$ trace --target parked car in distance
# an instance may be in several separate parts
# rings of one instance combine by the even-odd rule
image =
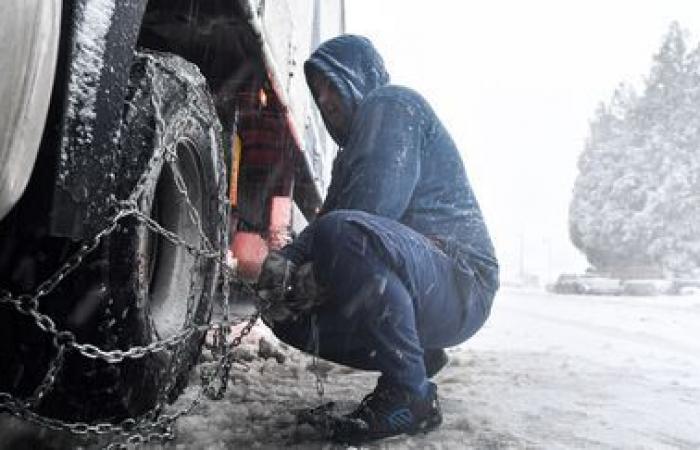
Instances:
[[[678,293],[678,290],[673,280],[669,279],[637,279],[633,280],[625,280],[622,282],[623,290],[623,295],[632,296],[646,296],[669,295]]]
[[[559,294],[574,294],[597,295],[619,295],[623,292],[621,281],[617,279],[610,278],[602,276],[587,274],[583,275],[573,274],[561,274],[555,283],[548,286],[548,291]]]

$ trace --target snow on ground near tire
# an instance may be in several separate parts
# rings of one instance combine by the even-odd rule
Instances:
[[[490,321],[470,342],[449,351],[451,364],[436,377],[445,418],[442,428],[429,434],[412,437],[400,437],[370,445],[365,448],[650,448],[700,449],[700,315],[700,297],[661,297],[651,298],[560,296],[536,292],[505,290],[498,294]],[[235,370],[235,381],[222,401],[205,401],[190,415],[177,422],[178,439],[164,447],[174,449],[291,448],[342,448],[325,443],[309,428],[296,426],[293,409],[319,405],[313,375],[305,369],[312,359],[276,342],[267,329],[260,325],[244,343],[240,355],[254,358],[247,372]],[[327,364],[325,401],[336,400],[347,409],[373,388],[376,374],[359,372]],[[0,448],[73,448],[82,442],[5,420]],[[286,358],[280,365],[273,356],[264,361],[258,355],[261,336]],[[191,399],[197,389],[191,386],[177,403]]]

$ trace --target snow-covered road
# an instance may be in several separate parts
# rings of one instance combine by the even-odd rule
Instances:
[[[580,297],[509,291],[503,291],[489,325],[462,349],[457,350],[455,359],[467,362],[471,368],[453,372],[455,377],[468,376],[461,384],[449,382],[450,370],[443,378],[445,409],[474,423],[475,436],[464,435],[467,442],[480,434],[479,423],[494,436],[508,436],[515,446],[532,446],[542,448],[700,448],[700,298],[679,297],[671,298]],[[449,408],[451,396],[455,398],[454,408]]]
[[[450,350],[451,364],[436,377],[446,422],[439,430],[424,436],[397,438],[372,445],[367,448],[599,448],[700,449],[700,297],[660,297],[652,298],[559,296],[540,292],[501,290],[487,326],[468,343]],[[184,449],[277,448],[332,448],[306,427],[297,427],[291,409],[318,404],[313,376],[305,369],[311,358],[273,343],[287,358],[281,366],[273,359],[252,361],[248,373],[237,372],[236,383],[221,401],[205,401],[193,414],[178,421],[178,439],[166,448]],[[328,366],[325,401],[334,399],[347,407],[372,389],[376,375],[353,371],[337,366]],[[80,443],[11,423],[1,431],[0,448],[46,448],[60,448]],[[251,353],[257,353],[259,337],[270,335],[266,328],[258,327],[244,347]],[[181,401],[195,394],[190,387]]]

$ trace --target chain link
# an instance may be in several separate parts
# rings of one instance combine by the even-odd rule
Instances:
[[[141,222],[145,225],[152,231],[158,234],[166,239],[174,245],[182,247],[192,255],[196,257],[199,256],[211,259],[219,259],[220,252],[213,250],[202,250],[192,245],[172,231],[166,229],[159,224],[145,213],[141,211],[134,211],[133,214],[137,220]]]
[[[52,360],[48,369],[44,377],[34,392],[30,399],[26,402],[25,406],[30,409],[35,409],[43,399],[53,388],[58,374],[63,366],[66,346],[63,344],[58,347],[56,356]]]
[[[198,327],[187,327],[179,333],[167,339],[155,341],[146,346],[134,346],[125,351],[115,350],[105,351],[94,345],[87,343],[83,344],[73,343],[72,347],[79,351],[85,357],[92,359],[100,359],[110,364],[120,363],[125,359],[139,359],[151,354],[171,350],[188,340],[194,333],[198,331]]]
[[[325,393],[325,388],[323,380],[318,367],[318,361],[320,350],[320,340],[318,322],[317,324],[318,317],[316,313],[311,316],[311,327],[313,347],[314,350],[312,356],[312,369],[315,379],[315,385],[318,397],[322,399]]]
[[[218,400],[223,398],[228,386],[230,370],[235,360],[235,356],[233,350],[240,345],[245,337],[251,332],[261,313],[258,311],[251,316],[238,334],[232,340],[228,345],[226,341],[226,334],[219,332],[223,329],[228,329],[228,326],[224,327],[222,326],[217,329],[215,335],[214,349],[218,355],[218,363],[213,374],[202,374],[203,385],[207,386],[203,393],[209,398],[213,400]],[[213,386],[212,383],[218,376],[219,386]]]
[[[187,187],[178,165],[177,154],[175,153],[174,146],[171,146],[166,155],[167,155],[166,159],[173,173],[173,177],[176,188],[184,200],[188,209],[188,214],[191,221],[197,228],[200,238],[204,244],[204,246],[207,251],[213,252],[214,248],[205,232],[204,232],[198,210],[193,204],[188,193]]]

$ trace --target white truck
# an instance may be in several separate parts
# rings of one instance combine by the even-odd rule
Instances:
[[[268,246],[280,246],[289,234],[313,217],[329,181],[330,165],[336,151],[309,96],[302,70],[303,61],[322,40],[344,32],[344,2],[338,0],[2,0],[0,12],[0,256],[0,410],[25,417],[39,416],[81,423],[118,423],[141,416],[177,396],[185,385],[189,369],[197,362],[225,256],[237,261],[241,276],[253,277]]]

